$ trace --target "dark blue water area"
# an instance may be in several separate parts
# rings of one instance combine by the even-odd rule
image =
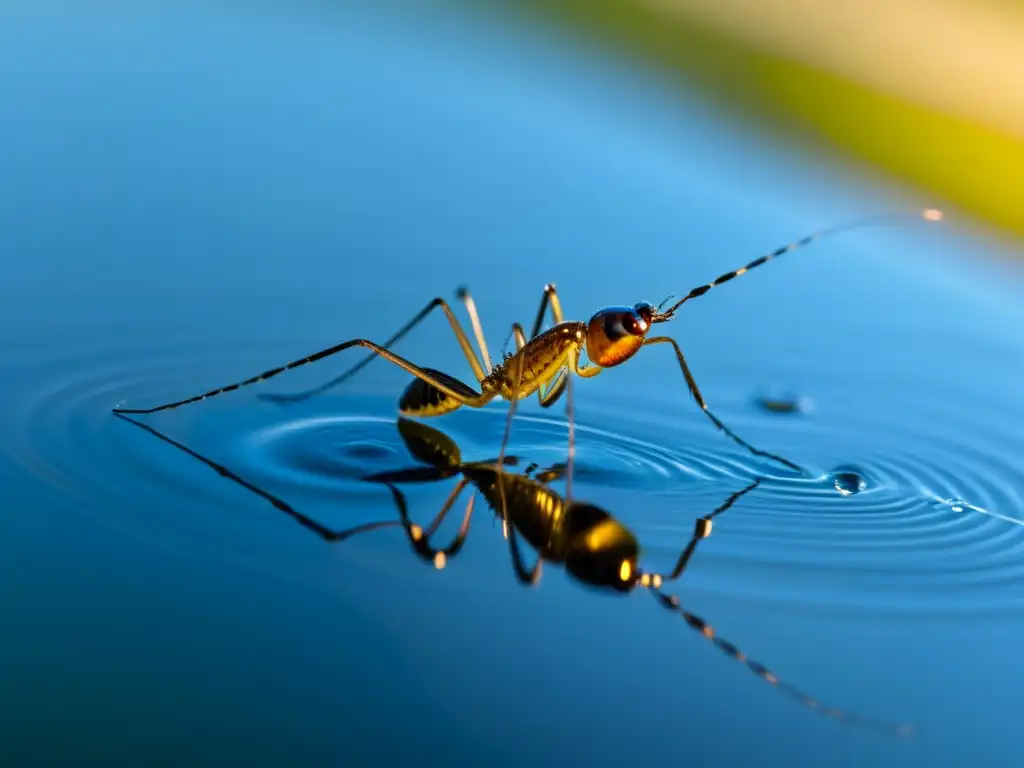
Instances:
[[[669,572],[699,518],[757,479],[761,483],[719,517],[671,594],[767,671],[758,676],[640,586],[626,597],[581,584],[550,563],[533,589],[517,583],[501,524],[479,498],[464,548],[439,569],[417,557],[401,529],[390,526],[333,543],[180,448],[110,414],[112,407],[144,408],[230,383],[354,336],[383,340],[431,299],[470,286],[495,356],[514,321],[531,323],[545,283],[556,282],[567,317],[584,319],[603,305],[653,301],[684,292],[810,231],[868,213],[926,207],[891,184],[772,140],[681,90],[556,35],[438,9],[148,4],[143,8],[19,3],[0,10],[0,333],[2,608],[0,615],[2,764],[559,764],[1020,765],[1015,726],[1024,668],[1013,660],[1024,635],[1024,403],[1020,396],[1024,284],[1002,245],[958,221],[856,230],[811,245],[686,305],[664,330],[679,340],[711,409],[745,439],[807,468],[798,475],[729,441],[694,406],[669,346],[651,347],[623,366],[574,384],[576,457],[572,493],[609,511],[640,540],[644,571]],[[257,397],[320,385],[363,356],[357,350],[205,402],[136,418],[333,531],[398,517],[392,494],[360,477],[417,465],[397,429],[397,400],[410,377],[381,360],[324,395],[284,406]],[[544,468],[567,460],[564,403],[545,411],[532,399],[520,405],[507,452]],[[505,425],[504,402],[423,422],[450,437],[464,463],[496,457]],[[472,373],[440,314],[398,343],[397,352],[471,383]],[[426,527],[458,481],[402,484],[411,518]],[[776,678],[835,708],[917,728],[911,736],[848,724],[788,695]],[[435,538],[444,544],[462,520],[466,491]]]

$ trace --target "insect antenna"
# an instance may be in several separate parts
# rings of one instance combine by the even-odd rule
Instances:
[[[759,662],[750,658],[736,646],[727,640],[718,636],[713,627],[703,619],[682,607],[678,596],[667,594],[653,587],[651,592],[659,603],[668,610],[679,613],[689,626],[714,645],[727,656],[743,664],[757,676],[799,703],[828,717],[835,719],[848,725],[887,732],[893,735],[906,736],[914,736],[915,730],[912,725],[885,721],[865,717],[855,713],[825,705],[821,701],[782,679],[772,671]]]
[[[713,288],[744,274],[782,255],[808,245],[815,241],[828,236],[854,229],[885,224],[909,223],[922,219],[932,222],[942,221],[943,213],[937,209],[931,208],[913,214],[898,213],[872,215],[816,231],[766,254],[735,270],[725,273],[709,283],[696,287],[669,308],[663,312],[659,309],[652,319],[653,323],[671,320],[676,310],[689,300],[702,296]]]

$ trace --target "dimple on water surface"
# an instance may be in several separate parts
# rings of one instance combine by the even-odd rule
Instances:
[[[800,476],[749,454],[717,432],[692,402],[670,349],[655,347],[593,380],[575,382],[575,496],[605,507],[639,537],[645,569],[669,571],[698,519],[758,477],[762,482],[719,519],[674,591],[683,604],[781,679],[834,706],[919,728],[908,741],[846,727],[790,700],[727,660],[644,593],[619,599],[581,586],[551,567],[532,591],[516,584],[500,526],[478,512],[463,550],[439,571],[416,560],[401,532],[382,528],[333,545],[188,454],[109,414],[113,406],[148,407],[246,377],[351,337],[386,338],[433,297],[470,285],[494,352],[513,321],[531,322],[546,282],[557,283],[567,317],[584,319],[600,307],[677,295],[813,229],[883,208],[912,207],[842,169],[776,145],[688,96],[556,39],[478,19],[402,12],[159,8],[127,13],[10,9],[0,31],[4,188],[0,194],[3,439],[0,443],[5,583],[3,763],[243,761],[301,764],[429,761],[704,763],[1018,765],[1014,702],[1024,674],[1012,661],[1024,618],[1024,532],[1020,282],[992,279],[997,246],[952,225],[857,230],[792,253],[685,306],[666,330],[681,343],[710,407],[748,441],[809,468]],[[396,429],[396,403],[409,377],[380,360],[341,387],[297,404],[266,403],[258,393],[298,391],[329,379],[363,355],[357,351],[212,400],[139,419],[335,531],[397,516],[391,494],[360,477],[416,464]],[[562,404],[546,411],[522,402],[507,452],[544,468],[565,461],[567,428]],[[432,420],[469,462],[496,456],[506,423],[503,404]],[[400,354],[468,381],[468,366],[440,315],[398,345]],[[411,516],[424,525],[443,504],[456,480],[406,486]]]

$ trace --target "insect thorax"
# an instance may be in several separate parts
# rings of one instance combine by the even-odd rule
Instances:
[[[497,364],[481,384],[485,390],[496,392],[509,400],[512,396],[512,389],[518,377],[519,382],[518,399],[531,395],[554,378],[557,372],[573,362],[571,356],[577,354],[585,344],[586,324],[578,321],[569,321],[554,326],[528,341],[524,347]]]

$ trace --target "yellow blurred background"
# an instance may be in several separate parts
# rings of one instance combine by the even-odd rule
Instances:
[[[911,184],[938,206],[952,205],[1005,232],[1024,236],[1024,2],[1018,0],[708,0],[527,0],[532,12],[587,32],[684,77],[724,103],[776,129],[841,150]]]

